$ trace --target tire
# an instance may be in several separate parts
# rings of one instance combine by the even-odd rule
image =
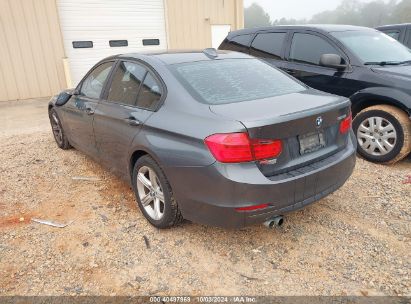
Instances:
[[[377,105],[365,109],[357,114],[353,122],[353,130],[357,138],[358,144],[357,152],[363,157],[368,160],[376,163],[391,164],[395,163],[407,156],[411,150],[411,122],[407,114],[403,111],[393,106],[387,105]],[[373,131],[371,123],[375,125]]]
[[[62,126],[61,123],[60,119],[55,109],[51,108],[49,111],[49,117],[51,125],[54,138],[59,148],[66,150],[67,150],[73,147],[70,144]]]
[[[183,218],[177,203],[173,195],[171,187],[164,173],[158,164],[150,156],[146,155],[139,158],[134,166],[132,176],[133,188],[138,206],[147,220],[154,226],[161,229],[169,228],[180,224],[183,220]],[[150,183],[151,191],[147,185],[147,179]],[[143,179],[138,175],[142,173],[146,180]],[[159,200],[158,205],[156,205],[157,200]],[[163,200],[161,202],[161,196]]]

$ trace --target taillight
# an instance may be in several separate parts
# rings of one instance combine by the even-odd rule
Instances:
[[[350,112],[349,115],[340,122],[340,125],[339,130],[341,134],[345,134],[346,133],[351,129],[352,123],[352,116]]]
[[[260,160],[273,158],[278,156],[281,154],[282,148],[282,142],[279,140],[270,140],[258,139],[255,139],[251,140],[251,145],[254,156],[256,160]]]
[[[268,159],[276,157],[280,155],[282,150],[282,144],[280,140],[260,139],[250,139],[247,133],[228,133],[226,134],[215,134],[210,136],[205,139],[205,142],[210,151],[217,160],[224,163],[250,162],[249,161]]]

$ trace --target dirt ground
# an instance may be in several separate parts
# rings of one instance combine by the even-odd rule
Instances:
[[[174,229],[160,231],[150,226],[136,206],[131,188],[77,150],[62,151],[55,145],[48,123],[46,100],[0,103],[0,295],[256,295],[411,295],[411,183],[407,183],[407,176],[411,174],[411,160],[407,159],[393,166],[376,165],[359,159],[354,174],[340,190],[303,210],[288,214],[282,227],[270,230],[260,225],[238,230],[227,230],[203,226],[188,222]],[[32,222],[32,217],[63,222],[75,221],[65,228],[56,228]],[[74,180],[77,176],[98,177],[97,181]]]

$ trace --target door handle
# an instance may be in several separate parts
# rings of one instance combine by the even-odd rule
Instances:
[[[130,125],[133,126],[138,126],[142,123],[140,121],[133,117],[130,117],[124,120]]]
[[[85,111],[87,115],[92,115],[96,112],[94,110],[90,108],[86,108]]]

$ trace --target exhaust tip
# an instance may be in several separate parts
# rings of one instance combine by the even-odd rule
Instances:
[[[265,226],[271,229],[275,227],[279,227],[283,225],[284,221],[283,217],[281,216],[277,216],[264,222],[264,226]]]

